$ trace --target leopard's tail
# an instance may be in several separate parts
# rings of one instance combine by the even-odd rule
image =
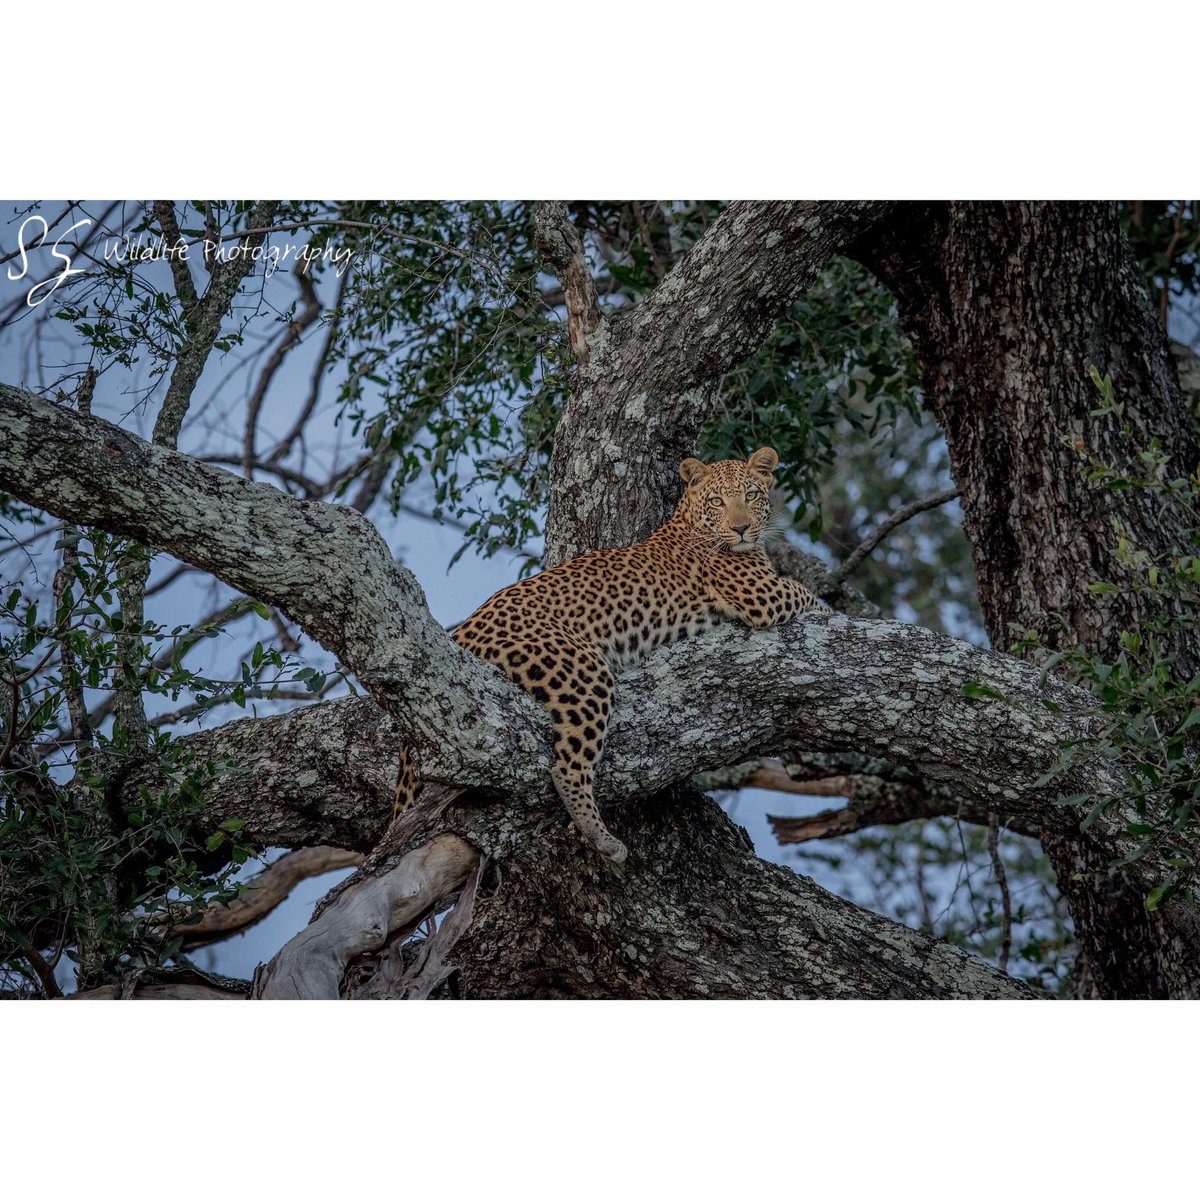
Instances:
[[[404,747],[400,753],[399,768],[397,780],[394,791],[393,814],[393,821],[417,801],[422,787],[418,772],[418,763],[416,753],[410,747]]]

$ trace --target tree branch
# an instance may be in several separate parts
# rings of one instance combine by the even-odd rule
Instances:
[[[380,948],[392,932],[415,925],[466,883],[479,861],[478,852],[461,838],[447,833],[404,855],[389,873],[368,880],[358,887],[341,893],[307,928],[289,942],[255,977],[253,995],[261,999],[338,999],[344,970],[354,956]]]
[[[80,524],[95,525],[161,548],[283,612],[348,666],[379,703],[393,713],[405,735],[423,748],[423,764],[429,771],[485,770],[496,753],[511,759],[532,751],[527,738],[480,726],[480,710],[515,706],[531,717],[538,707],[478,659],[456,646],[429,614],[422,591],[410,572],[395,562],[371,521],[347,507],[302,501],[140,439],[102,420],[76,415],[27,392],[0,383],[0,436],[6,444],[0,467],[0,488]]]
[[[303,307],[299,314],[289,322],[284,333],[264,365],[248,404],[244,428],[242,454],[243,474],[251,479],[256,462],[255,439],[260,412],[270,385],[287,355],[300,341],[306,329],[319,318],[321,310],[309,272],[307,260],[300,260],[292,272],[302,295]]]
[[[244,892],[227,905],[213,904],[204,910],[199,921],[172,926],[169,936],[182,936],[182,950],[187,951],[210,944],[246,930],[266,917],[287,897],[302,880],[360,864],[363,856],[359,853],[326,846],[312,846],[293,851],[279,858],[247,883]]]
[[[1100,795],[1109,785],[1101,763],[1085,769],[1080,777],[1035,787],[1034,783],[1056,760],[1061,740],[1086,733],[1089,696],[1051,678],[1043,686],[1036,668],[904,622],[858,620],[838,615],[812,614],[792,625],[755,633],[727,624],[689,643],[662,649],[619,679],[615,709],[596,788],[608,804],[662,789],[698,773],[803,745],[811,751],[843,751],[864,746],[937,788],[938,813],[946,811],[942,796],[1039,827],[1074,828],[1074,811],[1052,803],[1062,791],[1084,787]],[[205,818],[207,829],[234,815],[246,819],[245,836],[272,845],[330,844],[355,849],[370,848],[386,824],[399,731],[366,697],[324,702],[284,716],[246,719],[178,739],[200,762],[231,758],[239,768],[214,783]],[[540,819],[559,814],[549,783],[549,730],[543,714],[514,706],[516,690],[504,681],[510,695],[501,706],[480,711],[481,722],[513,725],[534,747],[518,763],[499,762],[499,738],[484,770],[465,765],[445,775],[450,785],[512,789]],[[1008,702],[964,697],[961,689],[969,681],[1008,695]],[[1115,854],[1120,825],[1100,819],[1092,827]],[[1051,714],[1040,701],[1052,699],[1064,712]],[[135,774],[127,787],[149,783]]]
[[[858,591],[844,583],[834,587],[829,586],[831,571],[821,559],[788,542],[771,542],[766,548],[771,563],[777,573],[797,581],[841,611],[853,616],[876,617],[880,615],[880,609]]]
[[[155,423],[153,436],[156,444],[175,446],[190,403],[192,394],[219,334],[222,322],[242,281],[253,270],[254,260],[247,252],[231,256],[214,268],[206,294],[197,301],[186,263],[181,263],[182,275],[176,274],[177,283],[186,275],[185,293],[179,297],[183,303],[187,339],[173,369],[167,393]],[[275,201],[260,201],[247,217],[249,229],[240,236],[240,250],[245,251],[260,243],[264,235],[256,228],[268,224],[280,205]],[[176,241],[180,233],[175,225]]]
[[[587,365],[588,357],[588,336],[599,326],[600,318],[595,284],[587,265],[582,241],[563,203],[543,201],[538,204],[535,221],[535,242],[552,267],[562,286],[568,317],[568,337],[574,357],[581,368]]]
[[[632,543],[647,535],[665,517],[678,491],[678,462],[694,451],[696,435],[711,409],[722,374],[759,346],[779,314],[809,285],[831,256],[874,224],[888,209],[877,203],[737,202],[731,204],[684,258],[642,304],[601,324],[588,340],[589,358],[557,427],[551,466],[551,500],[546,529],[546,559],[551,565],[586,549]]]
[[[189,319],[200,302],[184,253],[169,253],[168,260],[177,295],[182,306],[185,320]],[[172,250],[185,249],[186,245],[176,220],[173,202],[168,200],[153,201],[152,209],[157,220],[166,245]]]
[[[841,564],[829,573],[824,585],[828,593],[834,593],[840,588],[845,580],[891,531],[917,514],[942,505],[957,497],[959,493],[956,487],[914,501],[902,507],[879,524]]]

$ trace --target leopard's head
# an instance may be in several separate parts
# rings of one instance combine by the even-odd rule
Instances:
[[[774,449],[766,447],[756,450],[746,461],[735,459],[706,464],[695,458],[687,458],[680,464],[679,473],[687,485],[678,510],[690,524],[722,550],[740,552],[751,550],[757,545],[766,527],[770,513],[769,489],[779,457]]]

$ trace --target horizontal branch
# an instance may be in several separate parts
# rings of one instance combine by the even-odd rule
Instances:
[[[71,522],[125,535],[205,570],[248,595],[275,606],[340,659],[421,748],[432,765],[444,756],[443,768],[463,760],[479,763],[497,751],[495,731],[478,740],[478,705],[512,704],[512,693],[505,680],[455,645],[431,616],[416,578],[396,562],[371,521],[349,507],[300,500],[139,438],[108,422],[74,413],[23,390],[0,383],[0,488]],[[504,752],[517,755],[524,747],[509,741]]]
[[[963,804],[948,788],[928,789],[920,783],[902,784],[871,778],[836,776],[836,791],[830,793],[818,790],[826,781],[803,782],[791,781],[791,790],[806,794],[838,794],[847,796],[846,806],[799,817],[768,815],[767,819],[778,842],[783,845],[840,837],[869,828],[912,821],[948,817],[986,826],[997,814],[977,804]],[[1006,818],[1003,824],[1014,832],[1036,836],[1039,828],[1023,818]]]
[[[429,614],[419,587],[364,517],[345,508],[297,500],[133,436],[105,422],[72,413],[30,394],[0,384],[0,430],[7,438],[0,487],[77,523],[97,524],[167,550],[282,610],[346,662],[393,719],[402,738],[417,737],[427,777],[446,784],[548,794],[550,755],[545,718],[537,706],[496,671],[455,646]],[[624,678],[598,785],[603,796],[642,795],[704,770],[798,745],[870,750],[960,789],[964,798],[993,806],[1044,805],[1045,795],[1028,793],[1028,784],[1052,764],[1060,740],[1074,727],[1041,708],[1039,674],[1008,659],[908,625],[813,615],[791,627],[752,634],[729,625],[699,640],[661,651]],[[1013,695],[1025,709],[962,697],[967,681]],[[1005,721],[995,727],[991,715],[1002,707]],[[320,837],[321,843],[347,845],[340,837]]]
[[[864,755],[806,751],[785,755],[785,761],[758,760],[696,777],[697,784],[706,789],[728,791],[752,788],[805,796],[843,797],[846,806],[799,817],[767,816],[779,844],[796,844],[812,840],[844,836],[874,826],[947,817],[987,827],[998,820],[1011,831],[1037,839],[1043,828],[1028,815],[1000,814],[976,802],[965,802],[955,788],[925,780],[908,769]]]
[[[596,787],[605,802],[643,796],[705,771],[805,746],[809,751],[863,752],[905,768],[929,790],[1027,827],[1073,829],[1074,810],[1053,803],[1064,789],[1101,792],[1111,786],[1099,763],[1071,779],[1036,786],[1056,760],[1062,740],[1085,733],[1088,695],[1011,658],[918,627],[821,613],[773,630],[753,632],[727,624],[693,641],[662,649],[618,680],[617,702]],[[205,821],[212,829],[233,815],[246,820],[245,836],[270,845],[330,844],[352,849],[370,849],[385,827],[401,733],[368,698],[327,701],[280,717],[244,720],[178,739],[200,760],[235,762],[212,786]],[[524,797],[539,815],[559,812],[549,781],[549,727],[542,712],[509,701],[495,710],[481,709],[482,745],[490,734],[495,756],[430,773],[431,780],[450,786],[502,789]],[[502,729],[528,746],[515,760],[503,761]],[[968,682],[1007,696],[1008,701],[964,696]],[[1102,818],[1092,827],[1093,837],[1117,837]],[[1064,712],[1050,713],[1041,700],[1052,699]],[[505,811],[497,826],[517,819]],[[517,689],[500,680],[515,702]],[[129,786],[148,782],[135,774]],[[498,843],[488,852],[504,857]]]
[[[159,968],[135,968],[125,972],[117,983],[69,994],[66,1000],[244,1000],[247,996],[249,981],[217,975],[190,966]]]

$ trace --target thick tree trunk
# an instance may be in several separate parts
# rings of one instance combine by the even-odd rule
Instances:
[[[637,864],[618,877],[557,820],[541,821],[541,831],[508,845],[495,836],[502,829],[468,807],[447,815],[476,844],[495,843],[502,860],[496,869],[485,868],[469,925],[453,949],[450,994],[469,999],[904,998],[1024,998],[1033,994],[977,958],[837,898],[792,871],[760,860],[743,831],[729,821],[717,804],[687,783],[617,806],[610,826],[638,850]],[[400,980],[412,971],[408,955],[394,937],[387,947],[351,962],[341,994],[353,998],[381,995],[380,979]],[[390,866],[396,850],[379,860]],[[396,997],[394,984],[381,993]],[[309,930],[322,932],[320,919]]]
[[[757,349],[780,314],[805,290],[834,254],[884,216],[889,206],[878,203],[734,202],[651,295],[635,308],[603,321],[586,339],[588,353],[575,392],[559,420],[550,470],[552,491],[546,530],[546,560],[549,566],[590,549],[627,545],[644,538],[669,515],[679,496],[678,464],[694,452],[698,433],[710,412],[722,375]]]
[[[1173,474],[1188,474],[1200,456],[1165,336],[1156,319],[1144,279],[1126,244],[1113,204],[953,203],[904,206],[853,250],[893,291],[919,360],[927,402],[945,430],[979,583],[980,600],[992,645],[1005,650],[1015,639],[1010,627],[1038,630],[1051,645],[1060,638],[1058,617],[1085,646],[1115,658],[1120,633],[1157,614],[1155,596],[1133,590],[1093,596],[1085,585],[1094,580],[1120,581],[1122,569],[1112,553],[1117,520],[1133,542],[1154,552],[1181,542],[1175,516],[1150,493],[1100,490],[1084,480],[1082,451],[1122,468],[1156,436],[1172,456]],[[1079,838],[1057,834],[1045,840],[1095,984],[1104,996],[1195,996],[1200,944],[1144,910],[1144,889],[1128,873],[1109,877],[1107,860],[1086,850]],[[1125,405],[1123,421],[1091,415],[1100,402],[1088,366],[1111,376],[1117,400]],[[1175,640],[1180,672],[1193,673],[1200,664],[1200,647],[1181,623]]]
[[[1173,512],[1141,492],[1103,490],[1085,480],[1083,452],[1123,467],[1156,436],[1171,455],[1174,474],[1188,474],[1200,459],[1195,429],[1182,399],[1173,357],[1112,205],[1011,203],[904,206],[856,251],[894,292],[919,360],[927,402],[945,430],[979,582],[980,598],[991,643],[1003,651],[1014,641],[1009,625],[1037,629],[1049,639],[1058,637],[1051,615],[1061,616],[1081,642],[1106,655],[1119,653],[1119,634],[1154,613],[1155,598],[1137,593],[1090,594],[1085,584],[1096,579],[1120,579],[1112,521],[1118,518],[1133,542],[1153,550],[1180,543]],[[1091,415],[1101,400],[1087,370],[1091,366],[1112,377],[1116,398],[1126,406],[1123,422]],[[1177,645],[1189,673],[1200,665],[1200,647],[1184,631]]]

